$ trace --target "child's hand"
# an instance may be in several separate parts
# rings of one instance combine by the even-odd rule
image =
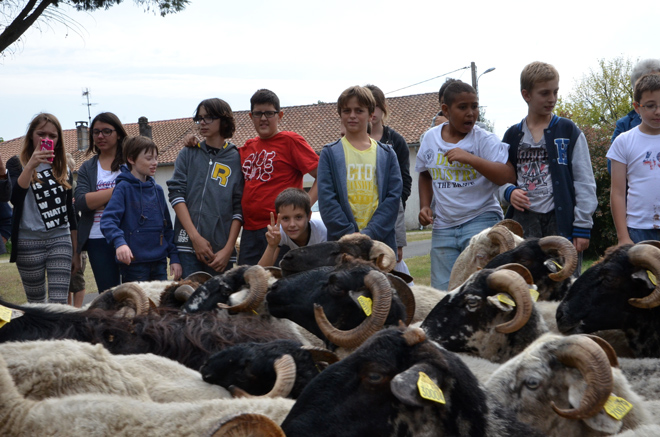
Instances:
[[[227,265],[231,256],[232,250],[234,248],[224,248],[217,252],[213,257],[212,261],[208,265],[214,270],[218,272],[223,272]]]
[[[181,264],[177,263],[171,263],[170,266],[170,273],[174,278],[175,281],[180,279],[182,275],[182,268]]]
[[[184,138],[183,145],[186,147],[197,147],[198,143],[197,138],[193,135],[195,134],[189,133],[191,134],[187,134]]]
[[[273,212],[270,212],[271,225],[267,226],[268,230],[266,234],[266,238],[269,246],[279,246],[281,241],[280,225],[279,221],[280,217],[279,213],[276,222]]]
[[[214,258],[214,254],[211,246],[209,242],[205,238],[200,235],[194,238],[191,237],[195,253],[198,260],[208,265]]]
[[[123,263],[127,265],[130,265],[131,261],[134,259],[132,253],[132,252],[128,246],[128,245],[125,244],[120,246],[116,249],[116,255],[118,260]]]
[[[460,148],[456,147],[448,151],[445,155],[449,163],[457,162],[465,164],[470,164],[470,160],[474,155]]]
[[[38,146],[34,151],[28,162],[25,167],[31,171],[37,168],[40,164],[45,163],[50,164],[49,158],[54,158],[54,150],[42,150]]]
[[[510,196],[510,202],[512,206],[519,211],[523,211],[530,208],[531,204],[527,196],[527,192],[519,188],[513,190]]]
[[[433,220],[433,212],[430,207],[426,206],[422,208],[421,209],[418,218],[419,221],[422,226],[426,226],[432,224]]]
[[[618,238],[618,245],[633,244],[635,244],[628,235],[627,237]]]
[[[577,251],[581,252],[585,250],[589,247],[589,244],[590,240],[586,238],[582,238],[576,237],[574,238],[573,239],[573,244]]]

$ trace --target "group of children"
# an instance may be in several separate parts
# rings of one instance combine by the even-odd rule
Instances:
[[[392,148],[399,134],[382,125],[384,96],[378,88],[355,86],[344,90],[336,104],[344,136],[323,148],[319,157],[300,135],[278,129],[283,115],[277,95],[265,88],[252,95],[250,113],[257,136],[238,148],[229,141],[236,129],[230,105],[218,98],[201,101],[193,115],[203,141],[190,140],[177,157],[172,178],[168,180],[169,200],[176,214],[173,230],[162,188],[154,182],[158,153],[156,145],[146,137],[127,138],[123,147],[124,162],[114,191],[100,219],[100,230],[115,250],[123,281],[166,279],[166,259],[170,257],[171,273],[177,278],[202,270],[214,275],[238,264],[274,265],[286,250],[337,238],[357,231],[389,245],[401,257],[394,217],[401,216],[410,188],[409,174],[400,170],[401,156]],[[420,225],[432,225],[431,286],[447,290],[451,267],[472,236],[504,218],[500,200],[511,204],[506,215],[522,224],[527,238],[560,235],[570,239],[579,253],[588,248],[593,214],[597,206],[596,189],[586,138],[573,122],[555,115],[560,75],[552,65],[534,61],[521,72],[521,93],[529,108],[526,118],[506,131],[503,140],[478,126],[479,104],[475,89],[460,81],[448,81],[440,90],[441,111],[446,121],[424,133],[414,169],[419,173]],[[621,244],[660,238],[660,203],[653,184],[660,180],[660,75],[646,74],[634,86],[634,108],[641,117],[641,125],[616,139],[607,155],[612,161],[612,212]],[[309,173],[315,180],[308,195],[302,188],[302,178]],[[318,199],[321,219],[312,218],[311,205]],[[234,247],[242,227],[238,258]]]
[[[336,105],[345,136],[323,148],[319,159],[303,138],[292,132],[280,132],[277,124],[283,115],[276,95],[268,90],[259,90],[251,99],[251,116],[258,136],[238,150],[226,140],[234,131],[218,135],[222,120],[230,117],[231,111],[219,98],[200,103],[195,116],[207,141],[183,150],[175,165],[175,176],[169,181],[170,199],[176,211],[175,244],[181,253],[195,254],[197,265],[184,263],[183,274],[202,269],[221,271],[234,261],[230,257],[239,229],[243,226],[239,264],[274,265],[283,248],[294,248],[360,232],[389,245],[396,252],[398,248],[393,219],[402,207],[403,180],[394,147],[375,140],[371,128],[382,113],[377,104],[378,89],[355,86],[343,91]],[[504,218],[500,200],[511,205],[506,215],[522,224],[526,237],[565,236],[580,253],[588,247],[593,214],[597,206],[596,187],[586,138],[574,123],[553,113],[559,89],[559,74],[553,66],[539,61],[526,65],[521,74],[521,94],[528,106],[528,116],[505,132],[503,140],[478,126],[479,104],[475,89],[460,81],[449,81],[440,91],[441,111],[447,121],[429,130],[423,138],[414,168],[419,172],[420,224],[433,225],[431,257],[431,282],[433,287],[446,290],[453,264],[473,236]],[[658,199],[648,202],[657,178],[655,170],[660,164],[660,143],[654,135],[660,135],[660,74],[644,75],[635,85],[635,109],[641,117],[641,125],[616,140],[607,156],[612,160],[612,212],[621,244],[659,238]],[[308,196],[300,189],[306,172],[316,179]],[[322,220],[312,220],[310,205],[318,198]],[[225,105],[222,111],[213,109],[210,101]],[[209,155],[233,157],[215,162]],[[380,126],[375,136],[389,133]],[[205,194],[216,202],[203,201]],[[630,186],[626,203],[626,181]],[[219,153],[207,152],[215,147]]]

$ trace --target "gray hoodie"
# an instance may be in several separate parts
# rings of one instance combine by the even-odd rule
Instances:
[[[176,160],[172,179],[168,180],[169,200],[173,207],[179,203],[184,202],[188,209],[192,220],[197,230],[211,245],[214,252],[221,250],[226,245],[233,219],[242,220],[241,201],[244,183],[239,152],[234,144],[227,142],[224,148],[218,150],[214,155],[203,141],[196,147],[185,147],[179,154]],[[177,216],[174,227],[174,242],[179,252],[194,253],[192,242]]]

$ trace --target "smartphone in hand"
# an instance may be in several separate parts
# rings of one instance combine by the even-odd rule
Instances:
[[[54,144],[53,140],[49,139],[42,139],[41,142],[41,150],[47,150],[52,151],[54,148]],[[52,163],[53,161],[53,157],[49,157],[51,158],[48,158],[48,161]]]

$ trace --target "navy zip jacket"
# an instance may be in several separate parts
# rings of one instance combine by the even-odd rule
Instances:
[[[106,239],[115,249],[127,243],[134,257],[134,263],[155,262],[170,258],[170,263],[180,263],[177,250],[173,243],[173,229],[163,190],[151,176],[144,183],[133,176],[126,166],[122,165],[120,174],[117,178],[114,192],[103,213],[100,224],[101,230]]]
[[[573,237],[589,239],[593,221],[592,216],[597,206],[596,187],[588,146],[585,137],[578,127],[571,120],[553,115],[548,127],[544,130],[544,134],[553,186],[553,194],[558,234],[572,241]],[[523,135],[522,128],[525,118],[520,123],[509,128],[504,136],[503,141],[509,145],[509,160],[517,170],[517,150]],[[518,187],[509,184],[504,187],[504,199],[509,202],[512,191]],[[510,219],[513,215],[514,208],[509,206],[505,217]]]

